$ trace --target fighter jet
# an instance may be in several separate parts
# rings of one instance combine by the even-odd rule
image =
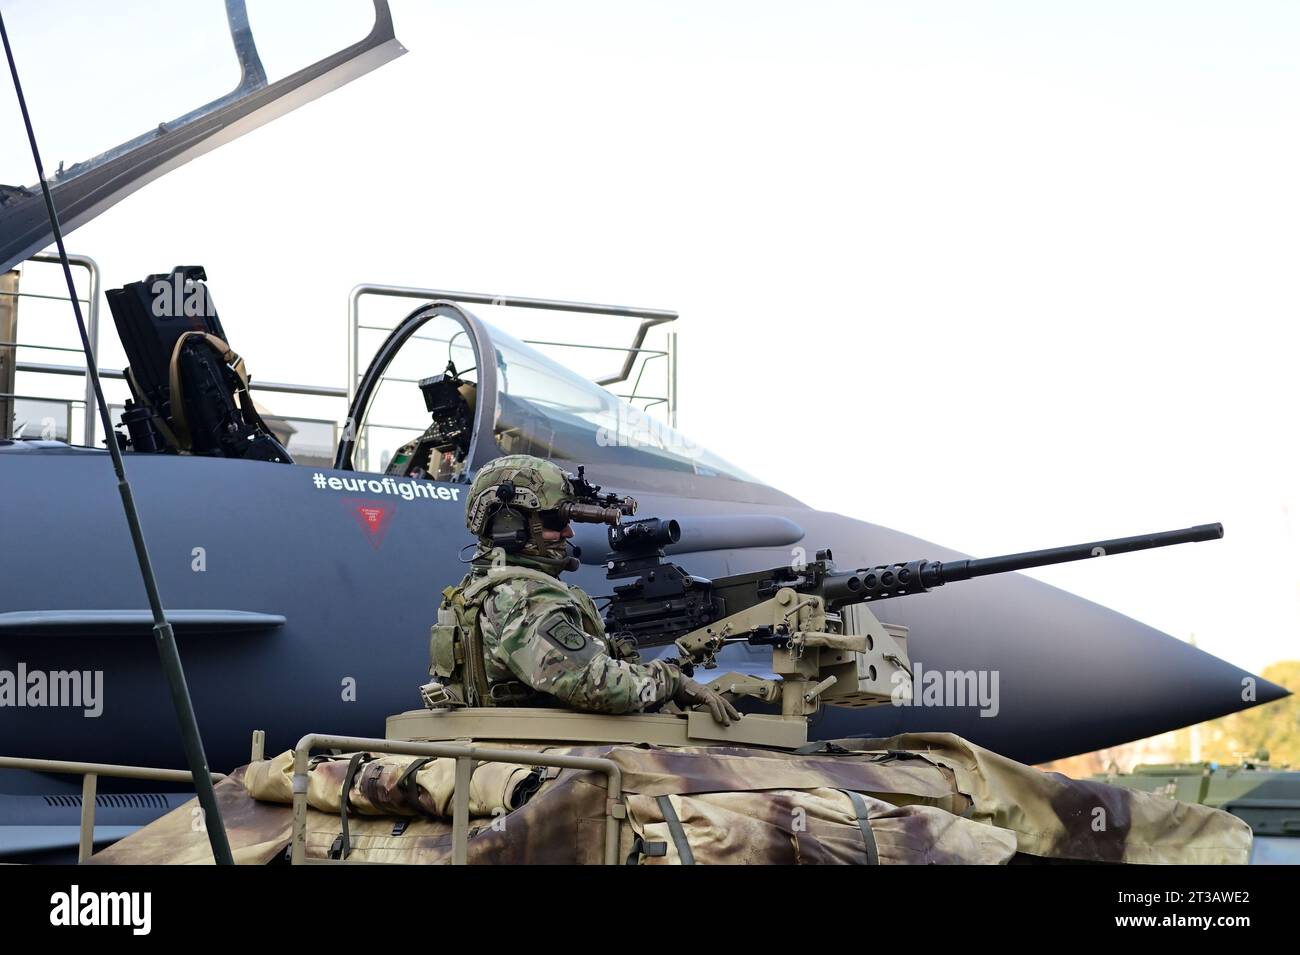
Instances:
[[[826,549],[843,568],[922,558],[947,561],[965,556],[895,530],[813,509],[723,461],[594,382],[475,316],[472,296],[432,297],[398,324],[357,379],[347,422],[331,462],[295,462],[293,445],[249,401],[237,347],[257,366],[256,344],[227,343],[214,302],[238,276],[208,276],[200,267],[141,262],[141,280],[107,293],[115,325],[128,356],[132,401],[117,423],[126,461],[164,603],[173,622],[209,760],[219,770],[246,762],[250,730],[265,729],[269,747],[287,748],[307,729],[381,736],[386,715],[417,706],[440,590],[465,572],[465,493],[478,467],[505,452],[542,455],[639,501],[638,514],[677,519],[683,537],[668,553],[692,573],[710,578],[772,567]],[[0,441],[0,756],[180,766],[180,742],[149,628],[152,624],[105,448],[12,437]],[[878,615],[910,629],[909,656],[933,673],[998,674],[997,699],[821,711],[811,729],[818,738],[889,735],[914,730],[947,730],[1030,764],[1137,739],[1283,697],[1287,691],[1126,616],[1024,576],[1010,573],[892,601]],[[241,0],[227,0],[228,25],[242,80],[231,93],[61,172],[51,183],[66,231],[83,224],[157,176],[404,53],[384,0],[375,0],[371,31],[356,42],[279,79],[268,79]],[[75,841],[75,808],[50,803],[69,783],[51,776],[0,772],[0,827],[10,851],[44,851]],[[0,185],[0,275],[52,241],[38,189]],[[375,394],[398,366],[410,368],[409,398],[422,401],[431,422],[382,461],[373,456]],[[604,538],[584,527],[575,582],[592,594],[607,594]],[[761,673],[764,656],[734,645],[720,655],[721,670]],[[165,806],[121,807],[121,826],[139,825]],[[76,675],[83,706],[48,706]],[[157,309],[160,288],[177,290],[174,309]],[[643,656],[665,655],[672,648],[648,646]],[[629,422],[637,422],[636,440],[622,440]]]

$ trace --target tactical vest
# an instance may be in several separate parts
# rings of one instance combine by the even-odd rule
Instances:
[[[471,574],[459,584],[445,588],[437,622],[431,629],[430,648],[430,675],[441,682],[449,693],[449,703],[474,706],[527,705],[547,702],[548,696],[517,680],[493,683],[489,680],[480,617],[483,606],[496,586],[513,580],[532,579],[554,586],[558,581],[554,576],[526,567],[509,565],[495,568],[475,579]],[[580,614],[584,630],[593,638],[603,635],[603,624],[590,597],[576,587],[569,587]]]

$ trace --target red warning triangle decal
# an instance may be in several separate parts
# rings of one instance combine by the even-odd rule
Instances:
[[[348,502],[354,509],[356,518],[366,533],[373,547],[378,549],[382,542],[397,506],[391,503],[352,499]]]

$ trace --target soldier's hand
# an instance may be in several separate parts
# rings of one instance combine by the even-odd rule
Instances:
[[[673,702],[682,707],[687,708],[702,704],[707,706],[713,718],[717,723],[727,726],[741,718],[739,711],[719,693],[689,678],[683,677],[681,684],[673,698]]]

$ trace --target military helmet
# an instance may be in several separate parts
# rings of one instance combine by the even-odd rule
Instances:
[[[488,534],[491,517],[505,506],[526,513],[558,510],[561,504],[575,500],[569,476],[553,462],[527,455],[510,455],[495,459],[482,468],[474,480],[467,499],[466,522],[468,529],[481,538]]]
[[[574,476],[549,461],[529,455],[510,455],[488,462],[480,471],[472,485],[466,503],[466,525],[486,547],[505,551],[513,561],[554,573],[578,568],[576,547],[570,555],[566,536],[553,535],[548,541],[546,531],[561,532],[570,521],[616,525],[624,515],[634,514],[637,502],[632,498],[600,493],[600,487],[587,483],[582,466]]]

